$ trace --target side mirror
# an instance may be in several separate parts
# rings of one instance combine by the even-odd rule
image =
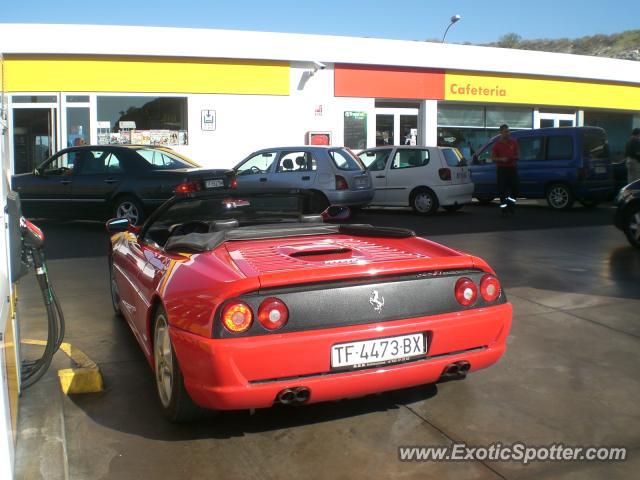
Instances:
[[[107,221],[106,224],[106,228],[107,232],[112,233],[117,233],[122,232],[129,231],[131,226],[128,218],[115,218]]]
[[[351,216],[351,210],[348,206],[343,206],[331,205],[321,214],[324,221],[333,221],[348,220]]]

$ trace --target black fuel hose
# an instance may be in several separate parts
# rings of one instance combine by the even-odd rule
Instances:
[[[51,364],[54,355],[59,348],[64,338],[65,332],[65,325],[64,316],[58,299],[49,280],[47,270],[44,254],[41,248],[25,247],[25,253],[33,262],[35,268],[37,280],[41,291],[47,314],[48,326],[47,342],[42,356],[39,360],[26,361],[22,363],[21,385],[23,389],[30,387],[40,379],[46,372]]]

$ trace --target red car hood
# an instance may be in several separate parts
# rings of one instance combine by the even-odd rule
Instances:
[[[418,238],[399,239],[363,237],[345,235],[317,236],[245,241],[228,241],[224,246],[231,260],[245,276],[258,278],[262,288],[286,285],[353,278],[361,278],[374,275],[395,274],[410,272],[470,268],[476,267],[476,259],[433,242]]]

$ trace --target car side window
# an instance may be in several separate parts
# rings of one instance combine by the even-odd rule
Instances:
[[[194,167],[175,157],[169,155],[158,150],[152,149],[139,149],[135,151],[154,169],[159,170],[189,168]]]
[[[490,143],[483,149],[477,154],[474,156],[473,163],[477,165],[488,164],[493,163],[492,156],[492,151],[494,143]]]
[[[243,163],[236,169],[236,174],[238,175],[265,174],[271,167],[276,157],[276,152],[262,152],[251,157]]]
[[[445,158],[446,165],[453,167],[457,167],[462,165],[464,160],[462,156],[457,149],[447,148],[441,150]]]
[[[384,150],[364,151],[358,155],[360,159],[369,171],[381,171],[385,170],[386,166],[391,151],[389,148]]]
[[[429,151],[426,149],[408,149],[406,150],[398,150],[394,157],[391,167],[393,169],[397,169],[412,168],[424,166],[429,163]]]
[[[547,160],[565,160],[573,158],[573,137],[566,135],[568,136],[549,136],[547,142]]]
[[[42,173],[46,175],[71,175],[73,171],[79,151],[72,151],[70,152],[66,152],[58,156],[42,167]]]
[[[82,160],[79,164],[79,168],[77,170],[77,175],[107,174],[110,173],[118,173],[122,171],[118,157],[114,153],[97,150],[91,150],[93,151],[78,152]]]
[[[518,139],[519,151],[519,161],[541,161],[545,159],[544,152],[544,138],[540,136],[541,137],[526,137]]]
[[[302,172],[317,171],[317,166],[316,162],[311,152],[295,151],[297,152],[284,152],[279,159],[276,171],[277,173],[296,172]]]

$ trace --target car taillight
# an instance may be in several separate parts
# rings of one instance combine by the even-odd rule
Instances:
[[[241,333],[246,331],[250,328],[253,321],[253,313],[249,305],[244,302],[238,301],[233,301],[225,306],[222,311],[221,318],[222,322],[226,329],[233,333]]]
[[[501,291],[501,287],[499,282],[497,278],[492,275],[488,274],[483,276],[480,282],[480,293],[483,299],[487,302],[494,302],[500,295]]]
[[[335,186],[336,190],[346,190],[349,188],[347,182],[345,178],[339,175],[335,175]]]
[[[238,184],[237,183],[237,179],[233,178],[230,183],[230,188],[232,189],[236,189]]]
[[[448,168],[442,168],[438,170],[440,178],[440,179],[444,181],[450,181],[452,177],[451,174],[451,170]]]
[[[478,295],[478,289],[474,282],[468,278],[464,277],[459,279],[456,283],[455,288],[455,297],[459,304],[466,307],[472,305],[476,302]]]
[[[201,186],[200,182],[196,181],[192,181],[190,182],[184,182],[177,185],[174,189],[174,193],[191,193],[196,192],[201,190]]]
[[[264,300],[261,304],[258,311],[258,318],[261,324],[268,330],[275,330],[283,327],[287,323],[289,314],[288,309],[284,303],[284,302],[277,298],[271,297]]]

